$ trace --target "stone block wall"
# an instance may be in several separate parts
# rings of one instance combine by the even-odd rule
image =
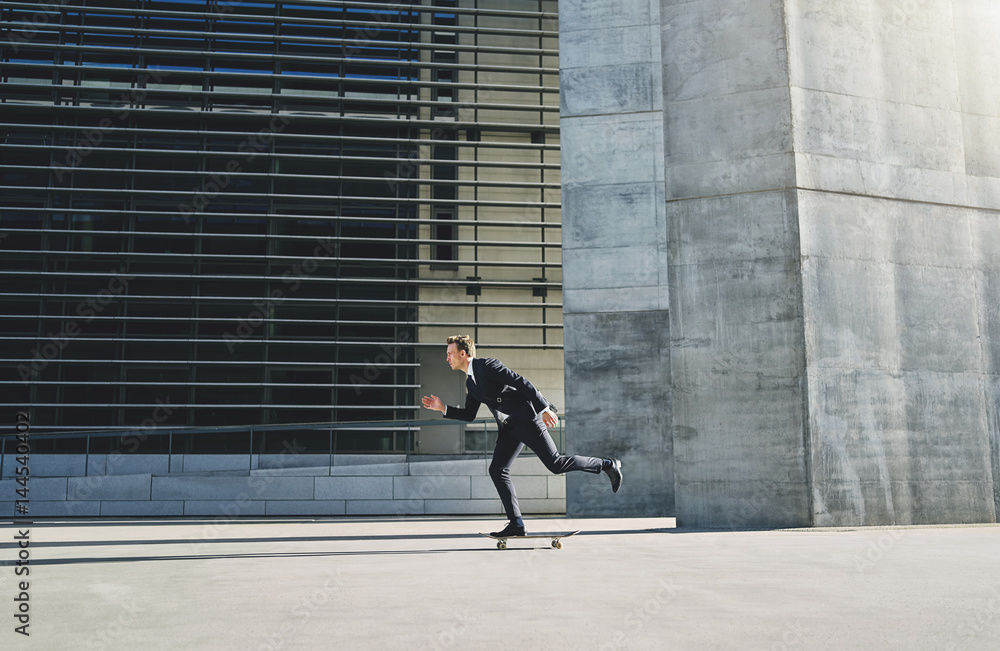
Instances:
[[[29,517],[129,517],[211,516],[232,518],[250,516],[480,515],[503,517],[503,510],[487,471],[487,459],[417,461],[394,455],[371,456],[335,455],[334,465],[312,466],[301,455],[285,458],[286,466],[265,463],[279,461],[276,456],[240,455],[190,455],[173,461],[179,467],[195,467],[196,471],[164,473],[65,475],[68,470],[85,468],[87,460],[83,455],[37,455],[32,456],[33,475],[29,483]],[[565,513],[565,475],[552,475],[534,456],[517,459],[511,470],[522,511],[529,515]],[[124,472],[153,463],[151,459],[135,459],[133,464],[125,457],[114,466]],[[5,464],[5,475],[0,481],[0,490],[14,494],[15,480],[7,470],[16,466]],[[10,501],[0,504],[0,517],[13,517],[15,505]],[[255,466],[244,470],[234,470],[242,464]]]
[[[560,75],[562,154],[564,339],[567,452],[622,459],[626,478],[620,494],[612,494],[605,483],[574,474],[567,477],[567,509],[570,516],[672,516],[674,483],[671,453],[666,228],[663,175],[662,92],[660,81],[659,1],[631,0],[609,3],[572,0],[560,3]]]

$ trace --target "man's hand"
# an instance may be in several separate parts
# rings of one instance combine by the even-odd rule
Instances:
[[[542,415],[543,422],[547,428],[553,428],[557,427],[558,423],[558,417],[551,411],[545,411]]]
[[[436,396],[431,395],[422,397],[422,404],[425,408],[442,412],[444,414],[446,407],[442,400]]]

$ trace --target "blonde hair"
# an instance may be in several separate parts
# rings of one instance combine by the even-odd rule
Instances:
[[[449,344],[455,344],[458,351],[465,351],[469,357],[475,357],[476,351],[475,343],[470,335],[455,335],[448,337],[447,342]]]

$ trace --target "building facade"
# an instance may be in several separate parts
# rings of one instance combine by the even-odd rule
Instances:
[[[557,23],[555,0],[316,1],[272,2],[65,0],[53,3],[2,2],[2,99],[0,103],[0,215],[4,317],[0,332],[5,411],[31,407],[34,431],[102,429],[150,423],[176,427],[408,419],[418,416],[420,387],[457,400],[460,390],[442,368],[445,335],[469,331],[489,353],[530,374],[555,402],[562,398],[562,356]],[[458,452],[481,445],[453,426],[410,439],[394,428],[345,431],[337,436],[337,452]],[[192,449],[228,450],[222,435],[191,442]]]

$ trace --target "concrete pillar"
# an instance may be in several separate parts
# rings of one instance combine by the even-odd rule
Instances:
[[[997,361],[1000,357],[996,246],[1000,237],[1000,100],[1000,6],[984,0],[861,1],[825,6],[790,0],[786,2],[792,130],[795,153],[805,331],[813,524],[827,525],[995,522],[997,517]]]
[[[774,2],[706,1],[662,4],[662,18],[666,188],[670,251],[670,316],[677,519],[680,525],[738,527],[810,524],[804,332],[792,128],[783,2]]]
[[[572,472],[566,478],[568,516],[659,516],[673,513],[673,476],[671,470],[668,301],[666,279],[666,207],[664,201],[658,0],[624,0],[612,3],[571,0],[559,4],[563,228],[563,247],[567,450],[574,453],[622,458],[625,478],[620,494],[612,495],[607,479]]]
[[[586,237],[597,220],[587,218],[609,178],[640,178],[641,152],[628,157],[631,165],[602,152],[580,206],[564,191],[565,255],[586,248],[586,263],[565,266],[567,389],[587,379],[587,360],[603,370],[600,342],[615,323],[615,340],[645,338],[646,322],[633,324],[633,297],[669,297],[669,352],[657,356],[671,367],[672,413],[661,405],[650,418],[671,414],[673,464],[653,460],[675,476],[678,524],[719,527],[995,522],[1000,508],[1000,253],[1000,7],[985,0],[861,0],[820,4],[797,0],[663,0],[658,8],[662,55],[664,197],[669,254],[666,276],[660,255],[643,250],[650,214],[620,192],[605,234]],[[564,184],[587,178],[586,170],[569,167],[575,140],[585,143],[638,112],[603,99],[592,115],[574,103],[571,69],[564,71]],[[563,62],[575,61],[574,49],[589,49],[589,87],[624,75],[593,59],[623,40],[604,26],[571,30],[593,40],[561,43]],[[605,381],[598,412],[637,395],[626,383]],[[560,19],[574,25],[598,3],[563,3]],[[657,268],[658,288],[628,281],[631,269]],[[617,241],[618,265],[610,262],[610,241]],[[631,141],[616,135],[612,154]],[[593,382],[614,375],[610,367]]]

